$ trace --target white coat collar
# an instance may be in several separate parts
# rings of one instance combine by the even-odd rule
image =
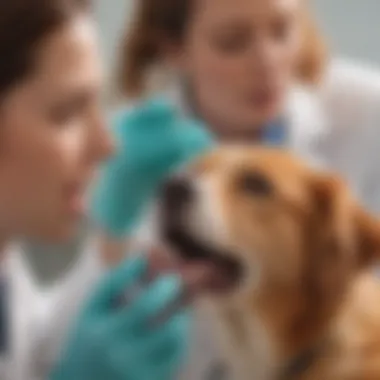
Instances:
[[[323,102],[323,97],[318,89],[301,86],[297,86],[292,89],[289,95],[286,107],[286,111],[289,123],[289,148],[296,153],[309,160],[317,165],[324,165],[320,158],[321,156],[320,152],[329,134],[329,125],[328,120]]]
[[[33,282],[22,254],[21,246],[13,245],[7,248],[6,257],[4,263],[4,272],[8,280],[9,298],[9,309],[10,317],[12,322],[10,332],[10,354],[7,360],[6,370],[9,379],[22,379],[30,378],[29,372],[31,367],[30,358],[30,352],[35,336],[35,327],[34,322],[39,309],[37,290]]]

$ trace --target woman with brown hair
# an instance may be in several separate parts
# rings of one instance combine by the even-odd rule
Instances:
[[[380,198],[374,190],[376,175],[371,154],[377,151],[376,139],[380,117],[377,106],[380,95],[380,74],[375,70],[330,57],[325,44],[315,25],[304,0],[161,0],[142,0],[137,2],[135,13],[122,44],[118,85],[125,105],[117,114],[114,121],[114,129],[119,141],[119,152],[105,167],[104,178],[96,192],[93,214],[105,233],[107,257],[112,261],[112,251],[117,252],[114,259],[118,260],[119,244],[135,230],[146,202],[153,195],[144,188],[153,188],[168,172],[167,168],[183,162],[183,157],[167,154],[190,141],[196,155],[199,143],[202,151],[211,135],[215,141],[276,142],[342,173],[357,190],[368,206],[380,208]],[[181,129],[175,142],[169,140],[174,136],[163,132],[168,130],[168,122],[175,120],[195,121],[198,128]],[[155,170],[163,156],[162,174],[141,170],[141,163]],[[147,129],[150,124],[157,126],[150,135]],[[140,177],[144,178],[144,187],[136,184]]]
[[[338,172],[345,178],[368,207],[380,211],[380,175],[376,159],[380,146],[380,102],[380,74],[367,68],[361,68],[329,57],[324,44],[304,0],[139,0],[136,6],[136,12],[122,46],[119,85],[128,105],[119,112],[113,124],[119,145],[118,154],[106,165],[103,176],[95,195],[93,215],[101,231],[103,254],[108,262],[117,262],[125,252],[125,243],[136,239],[147,206],[152,200],[159,185],[173,170],[218,141],[236,141],[277,144],[292,150],[307,159]],[[197,366],[208,355],[209,329],[207,325],[203,343],[196,344]],[[203,376],[198,373],[194,378]]]
[[[177,297],[182,288],[182,280],[173,276],[162,276],[144,289],[126,308],[118,300],[145,275],[146,263],[144,259],[129,260],[107,276],[84,307],[64,348],[54,363],[50,360],[51,350],[43,351],[45,339],[59,335],[60,326],[55,325],[50,329],[54,316],[82,303],[86,281],[96,272],[86,271],[80,274],[81,282],[62,296],[61,303],[55,297],[51,308],[34,292],[17,263],[23,249],[9,244],[20,237],[47,242],[63,242],[71,237],[85,213],[85,192],[97,166],[112,153],[112,142],[102,119],[99,105],[101,77],[95,30],[88,0],[14,0],[0,2],[0,240],[1,247],[0,266],[0,379],[5,380],[51,379],[56,380],[130,380],[167,379],[176,371],[187,335],[189,317],[182,308],[157,325],[147,323],[156,313]]]
[[[156,98],[168,104],[174,113],[184,119],[200,121],[208,127],[186,129],[180,137],[180,141],[194,141],[194,154],[198,151],[197,140],[202,148],[207,143],[209,131],[218,140],[258,141],[268,134],[286,132],[288,143],[291,137],[290,118],[297,117],[303,110],[302,102],[312,104],[320,95],[333,70],[329,64],[325,45],[302,0],[221,0],[163,0],[158,3],[153,0],[137,1],[135,12],[121,46],[121,57],[118,84],[121,94],[127,105],[118,112],[113,124],[120,144],[119,154],[106,167],[104,179],[97,190],[94,211],[95,218],[104,228],[110,244],[107,251],[118,251],[119,236],[128,235],[135,227],[145,202],[144,187],[130,186],[128,173],[118,178],[112,173],[116,170],[125,171],[135,160],[133,146],[139,146],[139,154],[146,153],[143,160],[159,163],[160,159],[148,145],[155,136],[142,132],[135,114],[146,116],[154,124],[168,124],[170,111],[167,107],[167,117],[155,117]],[[156,147],[167,144],[164,134],[154,142]],[[168,152],[179,142],[157,150]],[[308,120],[307,128],[312,129],[317,120]],[[155,177],[155,172],[150,176],[144,169],[140,176]],[[133,194],[127,200],[124,193]],[[133,169],[138,171],[139,161]],[[168,173],[165,164],[162,172]],[[125,148],[124,144],[128,144],[129,154]]]

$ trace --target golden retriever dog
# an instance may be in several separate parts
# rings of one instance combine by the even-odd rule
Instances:
[[[360,206],[344,183],[334,175],[314,170],[285,151],[267,148],[238,146],[224,146],[198,160],[181,174],[173,177],[163,187],[160,199],[160,237],[174,251],[183,265],[203,265],[209,268],[209,282],[205,299],[214,314],[224,352],[234,380],[380,380],[380,288],[378,278],[371,272],[380,252],[380,223]]]

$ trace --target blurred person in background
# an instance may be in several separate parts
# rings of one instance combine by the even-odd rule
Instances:
[[[235,142],[273,144],[288,148],[313,163],[338,172],[345,178],[364,204],[373,211],[380,211],[380,166],[376,163],[380,144],[380,72],[337,59],[328,53],[305,0],[139,0],[136,5],[136,12],[122,45],[119,83],[125,103],[114,118],[113,129],[118,145],[118,154],[108,162],[95,192],[92,214],[100,230],[99,235],[104,261],[109,265],[117,263],[133,245],[136,240],[148,209],[161,182],[174,170],[218,142]],[[194,362],[190,361],[190,378],[198,379],[205,378],[214,361],[207,318],[200,318],[198,339],[194,344]]]
[[[172,376],[185,352],[190,319],[188,311],[181,307],[156,327],[147,322],[175,299],[182,290],[182,282],[178,276],[162,276],[142,290],[127,307],[117,307],[117,299],[140,280],[147,270],[147,261],[143,258],[130,259],[105,277],[89,299],[85,300],[85,291],[91,289],[101,269],[94,265],[67,280],[77,279],[73,287],[60,287],[59,291],[41,296],[33,285],[20,258],[22,250],[16,242],[21,238],[35,239],[42,242],[62,242],[71,239],[86,211],[86,191],[99,163],[112,153],[113,145],[102,118],[100,104],[101,72],[96,36],[89,4],[86,0],[15,0],[0,2],[0,239],[1,246],[0,265],[0,379],[5,380],[113,380],[146,380],[151,379],[166,380]],[[54,325],[54,321],[68,309],[78,311],[70,333],[65,329],[64,343],[52,354],[49,338],[57,336],[64,319],[59,318],[61,325]],[[89,247],[88,255],[95,261],[96,252]]]

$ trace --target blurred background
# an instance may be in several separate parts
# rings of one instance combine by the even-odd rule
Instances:
[[[331,51],[336,55],[380,66],[380,48],[376,48],[380,43],[380,25],[379,21],[380,9],[380,0],[313,0],[312,4],[315,9],[320,26],[328,41]],[[26,248],[29,252],[30,263],[41,285],[47,286],[55,279],[65,273],[75,262],[82,249],[82,243],[89,229],[85,222],[82,229],[76,238],[71,243],[64,246],[50,246],[42,245],[37,242],[26,242]],[[123,30],[126,21],[131,14],[133,7],[134,0],[94,0],[96,19],[98,24],[102,50],[106,69],[109,76],[107,93],[112,92],[112,76],[120,34]]]
[[[380,48],[374,49],[374,38],[380,39],[380,25],[379,21],[380,9],[380,0],[309,0],[314,8],[321,27],[328,40],[330,46],[333,51],[338,54],[376,63],[380,64]],[[95,10],[100,32],[104,55],[108,69],[113,66],[117,45],[118,37],[123,26],[125,18],[130,14],[133,8],[134,0],[95,0]]]

